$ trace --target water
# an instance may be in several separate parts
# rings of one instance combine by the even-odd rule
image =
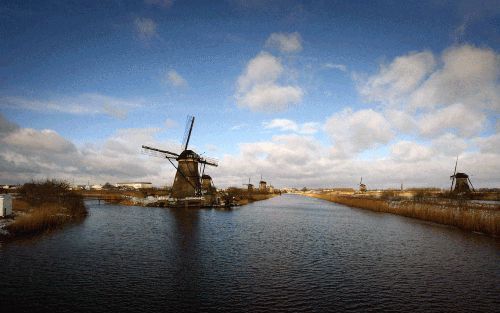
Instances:
[[[9,243],[0,247],[0,312],[52,310],[59,312],[101,312],[110,310],[123,312],[231,311],[264,312],[303,311],[420,311],[491,312],[500,310],[500,240],[452,228],[392,215],[354,209],[320,200],[293,195],[286,195],[228,211],[206,210],[177,210],[90,204],[90,216],[82,223],[32,241]]]

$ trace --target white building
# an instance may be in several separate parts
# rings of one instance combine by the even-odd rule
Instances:
[[[96,184],[94,185],[93,185],[89,188],[92,190],[102,190],[102,185]]]
[[[1,194],[0,197],[0,216],[3,217],[8,216],[12,214],[12,196],[8,194]]]
[[[118,183],[114,186],[119,187],[121,187],[137,189],[150,188],[152,188],[152,183],[148,182],[120,182],[122,183]]]

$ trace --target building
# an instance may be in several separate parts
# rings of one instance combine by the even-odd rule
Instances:
[[[122,188],[139,189],[152,188],[152,183],[148,182],[119,182],[121,183],[116,183],[116,187]]]
[[[102,190],[102,187],[104,186],[97,184],[93,185],[89,188],[92,190]]]
[[[259,192],[267,192],[267,184],[266,182],[261,180],[259,183]]]
[[[8,216],[12,214],[12,196],[8,194],[1,194],[0,197],[0,217],[3,217]]]

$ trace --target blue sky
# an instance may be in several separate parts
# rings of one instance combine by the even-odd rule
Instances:
[[[147,0],[139,1],[4,1],[0,6],[2,21],[0,25],[0,108],[4,123],[15,124],[17,130],[9,132],[0,168],[1,180],[14,181],[55,176],[65,178],[76,176],[99,182],[122,179],[149,179],[160,185],[173,174],[168,166],[133,155],[132,143],[137,145],[137,154],[141,143],[172,146],[182,139],[186,114],[197,116],[191,144],[198,150],[221,159],[221,167],[212,174],[222,185],[237,184],[246,177],[262,173],[278,185],[355,185],[354,178],[364,174],[368,183],[387,187],[403,179],[412,185],[446,185],[449,169],[435,170],[449,165],[459,153],[466,171],[473,172],[481,185],[497,184],[500,171],[495,150],[489,148],[498,142],[500,7],[497,1],[306,1],[192,1]],[[75,150],[74,161],[91,154],[93,160],[84,166],[73,164],[62,155],[58,162],[38,158],[21,161],[12,155],[26,153],[34,145],[23,141],[20,131],[26,136],[32,130],[30,137],[44,137],[49,130]],[[147,161],[133,172],[104,170],[100,162],[111,156],[110,141],[123,143],[123,153],[113,150],[124,166]],[[455,121],[462,114],[481,122],[469,127],[460,125]],[[455,98],[435,92],[449,87],[461,90]],[[429,168],[429,174],[415,175],[413,168],[417,163]],[[136,134],[138,142],[126,141],[123,132]],[[383,173],[388,170],[400,175],[390,180]],[[460,146],[445,152],[448,140]],[[312,149],[318,160],[303,158]],[[294,144],[311,145],[309,149],[293,149]],[[457,116],[452,122],[447,116]]]

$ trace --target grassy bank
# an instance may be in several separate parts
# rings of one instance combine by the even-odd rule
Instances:
[[[445,199],[428,202],[424,201],[408,200],[403,200],[393,201],[389,199],[376,199],[367,197],[347,196],[341,196],[334,194],[325,193],[321,194],[306,194],[310,196],[349,206],[379,212],[389,213],[447,225],[455,226],[464,230],[480,232],[495,236],[500,236],[500,208],[487,205],[477,204],[464,201],[453,201]]]
[[[22,186],[17,197],[13,202],[13,209],[14,217],[12,222],[8,224],[5,228],[8,232],[7,236],[11,238],[31,236],[47,232],[61,228],[66,224],[82,220],[88,213],[83,201],[83,197],[69,190],[69,185],[63,182],[53,181],[47,181],[39,183],[28,183]]]

